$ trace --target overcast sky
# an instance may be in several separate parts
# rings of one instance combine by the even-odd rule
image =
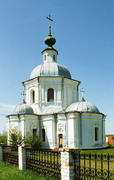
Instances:
[[[46,18],[49,14],[53,17],[52,32],[53,36],[56,38],[57,42],[54,47],[59,51],[58,63],[66,66],[70,71],[73,79],[81,81],[80,90],[82,87],[85,91],[84,96],[86,100],[96,105],[101,112],[107,115],[106,122],[106,134],[114,134],[114,0],[47,0],[0,0],[0,115],[0,132],[4,129],[6,129],[6,119],[4,115],[12,113],[13,110],[16,105],[21,103],[23,98],[21,94],[23,91],[22,81],[28,80],[31,72],[34,67],[42,63],[42,56],[41,51],[46,48],[44,40],[48,33],[48,23]]]

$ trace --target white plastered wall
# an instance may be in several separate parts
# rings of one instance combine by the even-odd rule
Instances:
[[[27,81],[23,83],[25,88],[26,99],[26,103],[29,104],[33,107],[35,113],[39,113],[44,111],[45,109],[45,107],[52,106],[61,107],[61,109],[65,109],[71,104],[77,101],[78,101],[78,88],[79,82],[74,80],[62,77],[56,77],[52,76],[54,77],[40,77]],[[54,90],[54,102],[47,102],[47,92],[49,88],[53,88]],[[35,103],[32,103],[31,97],[31,93],[34,91],[35,93]]]
[[[81,120],[81,125],[82,131],[81,129],[82,135],[81,134],[82,138],[82,143],[81,148],[94,148],[103,147],[104,145],[103,146],[104,142],[103,144],[104,132],[103,132],[104,130],[103,125],[102,121],[103,123],[103,116],[102,114],[92,113],[82,113]],[[98,128],[98,139],[96,142],[95,139],[95,128]]]

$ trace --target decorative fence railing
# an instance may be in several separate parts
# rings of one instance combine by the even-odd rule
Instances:
[[[76,163],[74,163],[75,167],[75,180],[107,180],[114,180],[114,155],[112,155],[106,154],[108,155],[100,154],[89,154],[83,153],[85,154],[79,153],[80,154],[74,153],[74,162],[79,159],[79,163],[77,166]]]
[[[30,149],[26,149],[26,168],[37,172],[40,174],[47,175],[47,174],[50,175],[54,176],[54,179],[60,180],[61,178],[61,167],[60,156],[60,152],[58,152],[47,150],[38,150]]]
[[[8,162],[8,163],[18,165],[18,147],[4,146],[3,147],[3,161]]]
[[[39,174],[48,175],[51,177],[52,175],[54,178],[54,180],[106,180],[114,180],[114,155],[105,154],[101,154],[83,153],[79,150],[69,150],[67,149],[60,152],[56,151],[46,150],[36,150],[28,148],[21,146],[18,147],[18,152],[16,148],[8,146],[0,146],[0,161],[5,161],[12,164],[18,165],[19,169],[30,169],[30,170],[38,172]]]

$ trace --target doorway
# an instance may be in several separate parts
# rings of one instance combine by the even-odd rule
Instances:
[[[59,148],[63,148],[63,134],[59,134]]]

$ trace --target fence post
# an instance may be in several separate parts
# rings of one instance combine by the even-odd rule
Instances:
[[[63,151],[65,152],[61,152],[61,180],[74,180],[75,175],[74,174],[74,166],[73,155],[71,151],[67,150]]]
[[[26,169],[26,148],[22,146],[18,146],[18,165],[20,170]]]
[[[61,180],[74,180],[76,176],[75,164],[78,165],[79,161],[76,162],[76,159],[74,159],[74,153],[77,153],[75,152],[80,150],[63,150],[65,151],[61,152]]]
[[[4,147],[0,146],[0,161],[3,161],[3,148]]]

